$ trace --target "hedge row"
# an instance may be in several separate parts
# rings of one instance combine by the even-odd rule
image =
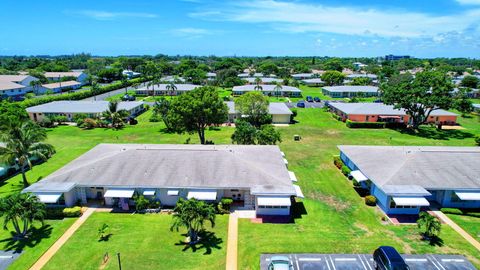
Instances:
[[[57,219],[67,217],[78,217],[82,215],[81,208],[82,207],[76,206],[75,207],[67,208],[59,207],[47,208],[46,211],[46,218],[49,219]]]
[[[67,100],[79,100],[91,97],[95,95],[106,93],[111,91],[130,86],[134,84],[142,83],[148,80],[142,77],[133,79],[123,82],[119,81],[108,85],[99,87],[95,94],[91,90],[87,90],[79,91],[71,93],[67,93],[59,95],[48,95],[44,97],[37,98],[27,99],[21,102],[19,102],[22,106],[27,107],[35,106],[54,101]]]
[[[350,128],[384,128],[386,127],[386,123],[384,122],[356,122],[349,120],[346,121],[346,126]]]

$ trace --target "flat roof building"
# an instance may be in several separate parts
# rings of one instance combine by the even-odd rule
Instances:
[[[275,124],[289,124],[291,119],[291,115],[293,114],[289,108],[287,107],[285,103],[281,102],[270,102],[269,105],[268,109],[269,113],[272,117],[272,123]],[[227,104],[229,111],[229,122],[233,123],[236,119],[241,118],[241,116],[235,108],[235,102],[231,101],[227,102],[224,102]]]
[[[153,96],[164,95],[176,96],[195,89],[195,88],[200,87],[199,85],[179,83],[180,84],[173,84],[175,88],[171,88],[172,84],[160,84],[148,86],[144,86],[135,90],[136,94],[139,95]]]
[[[330,96],[334,98],[347,98],[356,97],[360,95],[362,95],[365,97],[379,96],[379,88],[376,86],[355,86],[346,85],[342,86],[327,86],[322,88],[322,94]]]
[[[276,85],[271,85],[268,84],[264,85],[260,85],[261,89],[255,89],[256,85],[250,85],[234,86],[232,90],[232,94],[235,95],[241,95],[247,92],[256,91],[262,92],[264,95],[271,96],[287,96],[296,97],[301,96],[301,90],[295,87],[289,86],[282,86],[280,90],[279,88],[278,93],[277,92]]]

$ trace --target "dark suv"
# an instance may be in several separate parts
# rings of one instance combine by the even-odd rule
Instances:
[[[382,246],[375,250],[373,257],[374,261],[373,263],[375,269],[388,270],[409,270],[410,268],[402,257],[396,250],[396,249],[390,246]]]

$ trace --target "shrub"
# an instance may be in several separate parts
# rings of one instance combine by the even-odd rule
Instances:
[[[366,196],[365,197],[365,204],[369,206],[375,206],[376,204],[376,197],[375,197],[372,195],[368,195]]]
[[[87,129],[92,129],[98,126],[98,124],[96,120],[91,118],[85,118],[83,121],[83,125],[80,125],[83,127]]]
[[[54,124],[49,117],[45,117],[40,121],[37,123],[42,127],[46,128],[50,128],[54,126]]]
[[[56,122],[60,125],[66,122],[68,122],[68,118],[66,116],[60,115],[58,115],[53,117],[50,119],[54,122]]]
[[[338,156],[334,156],[334,165],[339,169],[341,169],[343,165],[343,163],[340,157]]]
[[[88,118],[87,114],[75,114],[73,118],[73,120],[77,125],[78,126],[82,126],[84,122],[84,119]]]
[[[233,199],[224,197],[224,199],[223,197],[217,207],[219,212],[219,213],[224,214],[228,214],[230,211],[231,204],[233,203]]]
[[[135,205],[137,211],[141,211],[147,209],[149,207],[150,203],[150,201],[142,195],[139,195],[134,197]]]
[[[332,113],[332,117],[335,119],[339,121],[343,121],[343,118],[340,116],[334,113]]]
[[[160,122],[161,118],[157,115],[159,114],[154,114],[156,113],[152,114],[149,120],[151,122]]]
[[[349,175],[351,171],[347,166],[343,165],[341,168],[342,173],[346,176],[347,176]]]
[[[65,208],[60,208],[54,207],[56,208],[52,208],[48,207],[50,208],[46,208],[46,219],[62,219],[64,217],[63,210]]]
[[[479,146],[480,146],[480,136],[476,136],[475,139],[476,144]]]
[[[81,216],[82,212],[81,211],[81,207],[77,206],[70,208],[64,208],[62,212],[65,217],[77,217]]]
[[[294,123],[295,119],[294,121],[295,118],[298,114],[298,112],[296,108],[292,108],[294,109],[291,109],[292,114],[290,118],[290,123]]]
[[[384,122],[355,122],[347,119],[346,122],[346,126],[350,128],[384,128],[386,127],[386,123]]]
[[[463,211],[457,208],[441,208],[441,211],[446,214],[450,214],[461,215],[463,214]]]

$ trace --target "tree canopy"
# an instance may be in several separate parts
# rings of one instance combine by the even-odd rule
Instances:
[[[321,78],[325,83],[327,85],[331,86],[335,85],[339,85],[343,84],[344,78],[345,80],[345,75],[342,73],[338,71],[334,70],[327,70],[326,72],[322,74]]]
[[[480,79],[475,76],[469,75],[467,75],[462,79],[461,84],[464,87],[474,88],[478,88],[480,81]]]
[[[248,122],[259,129],[260,125],[271,123],[271,116],[269,113],[269,102],[268,97],[264,96],[261,92],[252,91],[244,94],[235,100],[235,108],[240,115]]]
[[[11,223],[15,231],[15,237],[20,239],[24,238],[28,235],[29,231],[32,226],[34,221],[40,221],[43,225],[43,221],[46,216],[46,208],[44,204],[39,201],[38,197],[30,193],[16,193],[0,199],[0,216],[4,216],[4,228],[6,231]]]

